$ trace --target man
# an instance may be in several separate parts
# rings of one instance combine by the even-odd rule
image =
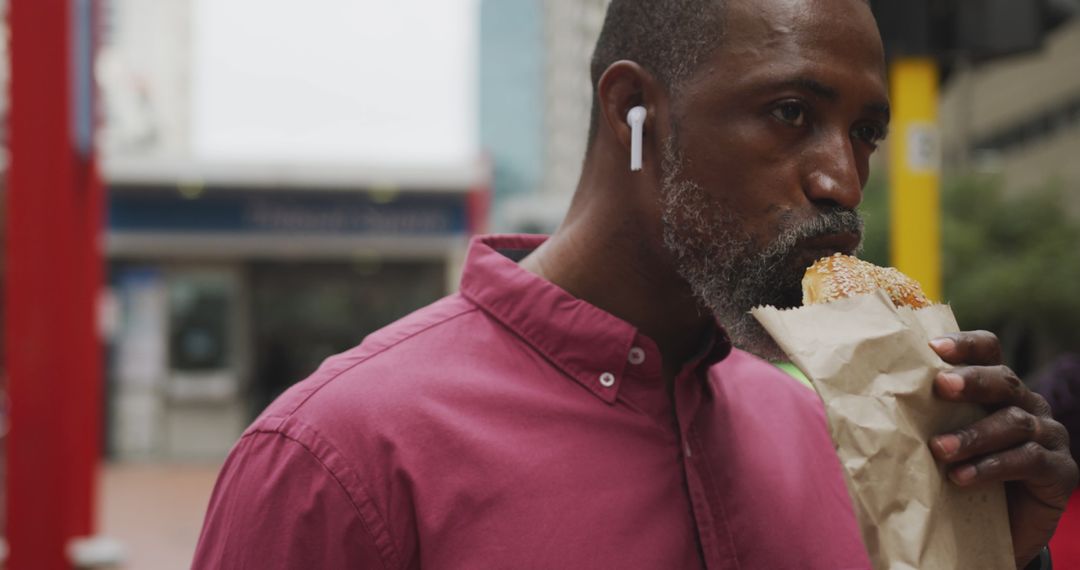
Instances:
[[[755,304],[796,305],[803,269],[820,256],[858,248],[862,225],[854,211],[867,178],[869,159],[889,123],[882,44],[868,5],[862,0],[613,0],[594,57],[595,110],[584,170],[568,216],[552,238],[488,237],[474,241],[459,292],[370,336],[361,346],[335,358],[272,405],[245,434],[226,463],[214,494],[194,563],[197,568],[862,568],[869,564],[816,395],[773,366],[731,346],[730,341],[767,358],[782,355],[745,313]],[[941,338],[934,347],[958,368],[938,379],[936,389],[943,399],[978,402],[998,411],[981,422],[928,443],[960,486],[1010,480],[1010,519],[1018,568],[1039,560],[1077,478],[1063,429],[1000,361],[998,341],[984,332]],[[646,108],[643,171],[631,172],[629,110]]]

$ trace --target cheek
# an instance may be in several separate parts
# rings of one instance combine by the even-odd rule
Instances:
[[[759,221],[769,220],[779,211],[797,208],[805,199],[800,182],[800,150],[786,145],[778,145],[763,126],[730,116],[727,121],[716,120],[713,127],[689,129],[680,135],[684,160],[683,175],[701,185],[719,206],[746,221],[746,225],[760,226]]]
[[[759,200],[765,193],[749,187],[744,187],[748,192],[734,196],[730,193],[717,197],[710,196],[710,206],[724,213],[720,217],[728,227],[724,228],[724,233],[737,236],[741,239],[748,240],[755,250],[762,250],[773,244],[783,228],[788,226],[795,219],[794,210],[790,205],[778,203],[774,200]],[[713,221],[719,217],[712,217]]]
[[[733,161],[728,172],[714,171],[704,174],[699,179],[717,204],[743,221],[744,225],[752,229],[751,235],[764,235],[771,229],[775,229],[777,221],[799,205],[799,201],[804,199],[794,169],[783,165],[766,168],[755,168]]]
[[[777,206],[782,207],[797,203],[802,193],[799,181],[799,155],[794,151],[779,152],[775,149],[751,144],[731,144],[710,153],[697,153],[687,170],[687,174],[694,177],[720,201],[743,210],[750,214],[759,214],[770,211]]]

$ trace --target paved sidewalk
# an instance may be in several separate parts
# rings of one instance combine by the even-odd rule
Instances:
[[[99,531],[103,536],[120,541],[128,554],[122,570],[183,570],[189,568],[205,511],[220,464],[206,465],[108,464],[103,467],[100,482]]]

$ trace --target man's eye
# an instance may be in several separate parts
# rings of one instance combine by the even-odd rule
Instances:
[[[886,132],[885,128],[877,125],[870,124],[868,125],[862,125],[854,128],[853,133],[854,137],[867,143],[875,146],[883,140],[886,136]]]
[[[772,112],[773,116],[782,121],[796,127],[800,127],[805,124],[806,116],[805,110],[802,105],[796,102],[784,102],[777,106]]]

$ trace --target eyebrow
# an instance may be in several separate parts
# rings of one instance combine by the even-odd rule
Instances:
[[[811,92],[824,99],[833,100],[839,99],[839,94],[836,89],[819,82],[813,79],[800,77],[781,83],[779,87],[795,88]]]
[[[802,90],[810,92],[819,97],[831,101],[836,101],[839,97],[839,92],[834,88],[811,78],[803,77],[798,77],[793,79],[781,82],[772,86],[772,88],[790,88]],[[869,103],[863,107],[866,112],[882,116],[887,124],[891,119],[891,110],[888,102],[879,102],[877,103]]]

